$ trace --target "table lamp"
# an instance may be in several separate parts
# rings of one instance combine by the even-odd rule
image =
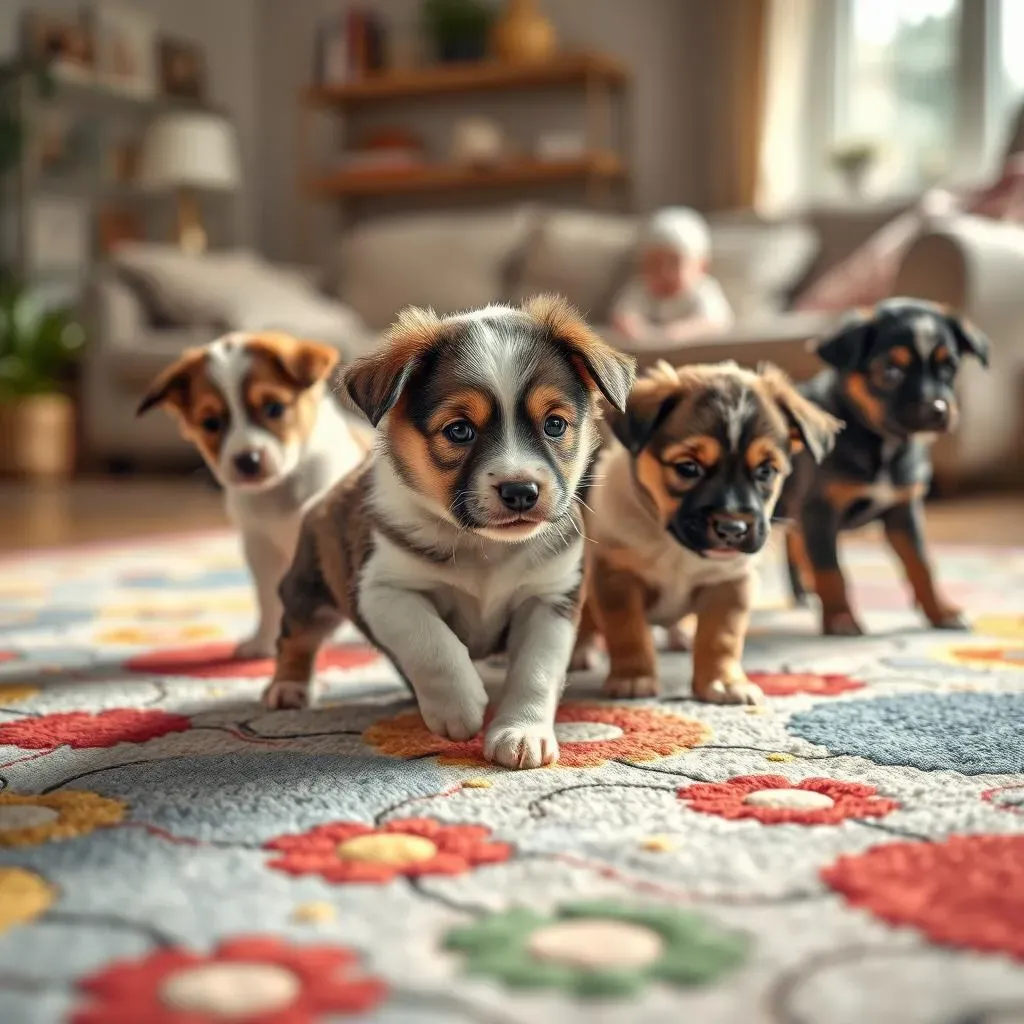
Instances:
[[[236,140],[232,125],[222,117],[209,111],[180,111],[161,115],[148,127],[143,140],[139,175],[140,185],[151,192],[177,192],[177,242],[185,252],[202,254],[207,248],[207,235],[202,223],[198,192],[208,190],[231,190],[240,183],[240,171]]]

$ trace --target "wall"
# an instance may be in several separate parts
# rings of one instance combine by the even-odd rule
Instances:
[[[704,0],[543,0],[543,8],[556,26],[562,46],[570,50],[593,49],[615,54],[631,68],[634,76],[631,94],[633,133],[628,146],[633,168],[633,204],[639,211],[675,202],[701,203],[702,182],[698,148],[692,145],[699,87],[694,65],[702,43],[689,27],[700,20]],[[336,226],[336,210],[328,203],[313,207],[314,253],[298,253],[296,223],[297,206],[296,115],[299,92],[311,79],[315,28],[321,18],[336,17],[343,6],[336,0],[259,0],[258,48],[260,133],[258,162],[260,237],[268,254],[280,259],[323,257],[325,244]],[[542,111],[528,110],[522,98],[489,96],[477,108],[499,117],[513,139],[526,141],[540,124],[558,123],[569,101],[546,97]],[[442,147],[451,112],[420,105],[414,108],[388,107],[388,116],[397,120],[406,116],[434,147]],[[376,0],[375,5],[390,23],[406,29],[415,24],[418,0]],[[460,113],[474,106],[461,101]]]
[[[206,52],[209,102],[223,109],[236,125],[245,180],[233,203],[234,236],[243,244],[257,241],[255,209],[261,186],[252,173],[257,166],[258,124],[256,77],[256,0],[136,0],[133,5],[151,13],[159,31],[200,43]],[[8,55],[20,45],[22,14],[27,9],[73,13],[83,6],[82,0],[0,0],[0,54]]]

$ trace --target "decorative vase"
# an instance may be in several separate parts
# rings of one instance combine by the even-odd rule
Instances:
[[[74,431],[74,405],[68,397],[58,394],[45,394],[26,397],[10,402],[0,402],[0,474],[43,479],[55,479],[69,476],[73,472],[75,460]]]
[[[492,33],[492,50],[499,59],[511,62],[540,62],[550,59],[556,51],[557,39],[553,23],[540,12],[538,0],[508,0],[505,10],[495,23]]]

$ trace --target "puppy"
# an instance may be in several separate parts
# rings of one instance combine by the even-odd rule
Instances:
[[[580,505],[599,440],[599,395],[622,410],[635,376],[632,360],[603,343],[564,301],[544,296],[517,308],[498,306],[444,318],[415,308],[404,311],[379,351],[342,372],[339,387],[379,430],[375,456],[359,473],[337,485],[306,519],[294,562],[282,584],[284,615],[275,674],[264,698],[270,708],[305,705],[319,644],[346,617],[395,662],[416,696],[423,719],[433,732],[458,741],[474,736],[483,725],[487,696],[473,662],[507,651],[508,673],[484,740],[486,758],[509,768],[534,768],[558,759],[554,717],[572,651],[581,602],[584,544]]]
[[[237,647],[236,658],[259,658],[273,656],[282,611],[277,588],[293,556],[304,511],[363,458],[369,443],[359,444],[339,407],[325,393],[325,383],[339,358],[335,348],[281,334],[228,334],[205,347],[190,349],[157,377],[136,409],[139,416],[160,405],[176,418],[183,436],[195,445],[225,491],[227,514],[241,532],[245,557],[256,588],[259,620],[255,633]]]
[[[587,527],[595,543],[576,664],[581,664],[596,633],[604,636],[611,664],[603,692],[613,697],[646,697],[658,693],[657,665],[650,624],[674,628],[685,615],[697,614],[693,655],[693,693],[698,699],[719,703],[758,703],[761,690],[744,676],[741,660],[751,604],[755,557],[767,540],[774,508],[795,452],[804,449],[817,461],[830,450],[841,423],[801,396],[780,370],[766,365],[755,373],[726,362],[673,368],[663,362],[636,384],[624,415],[611,420],[619,444],[612,444],[598,463]]]
[[[895,298],[854,316],[836,333],[819,344],[816,351],[829,367],[800,389],[821,408],[846,421],[847,427],[834,450],[818,468],[802,459],[787,485],[781,508],[799,524],[790,530],[786,541],[790,580],[795,600],[802,602],[812,587],[821,599],[821,627],[824,634],[859,635],[863,630],[852,612],[837,553],[838,533],[881,519],[887,540],[903,566],[918,604],[931,624],[939,628],[964,628],[964,616],[937,591],[925,549],[922,502],[931,480],[930,446],[938,435],[954,429],[958,413],[953,384],[963,358],[974,357],[987,367],[989,342],[973,327],[932,303]]]

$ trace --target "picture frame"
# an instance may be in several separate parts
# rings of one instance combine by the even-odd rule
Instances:
[[[161,37],[158,43],[160,83],[160,89],[163,96],[199,102],[205,99],[206,91],[206,63],[204,49],[191,41],[169,37]]]
[[[91,258],[89,205],[80,199],[63,196],[41,196],[28,205],[26,231],[27,263],[34,273],[42,274],[63,273],[83,274]]]
[[[98,81],[111,90],[144,99],[157,96],[156,27],[154,21],[146,11],[109,0],[94,7],[93,20],[96,43],[96,69]]]
[[[76,15],[60,15],[46,11],[30,10],[25,12],[23,20],[24,51],[31,57],[48,59],[51,72],[55,78],[66,82],[93,83],[96,73],[96,44],[93,26],[89,18],[81,12]]]

